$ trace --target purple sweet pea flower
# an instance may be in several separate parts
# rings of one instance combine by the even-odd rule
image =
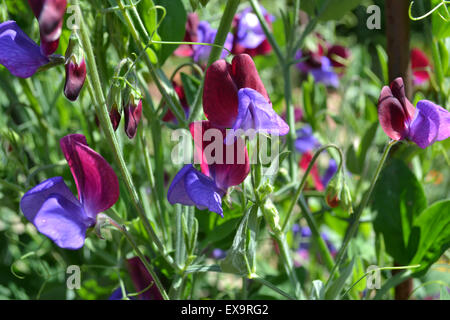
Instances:
[[[310,125],[305,125],[305,126],[298,130],[297,131],[297,138],[295,142],[295,147],[298,152],[302,154],[306,152],[308,152],[321,145],[317,139],[313,134],[313,133],[312,129]]]
[[[378,103],[378,114],[380,123],[384,132],[393,140],[402,140],[407,139],[412,141],[417,144],[420,148],[425,148],[431,145],[435,142],[447,139],[450,135],[450,112],[428,100],[422,100],[418,102],[415,109],[406,97],[402,78],[397,78],[388,86],[383,87]]]
[[[197,41],[201,43],[208,43],[213,44],[217,33],[216,29],[211,28],[210,24],[206,21],[201,21],[198,26],[197,33]],[[203,45],[193,45],[193,60],[198,63],[203,63],[207,61],[209,57],[211,50],[211,46]],[[230,33],[228,33],[224,46],[227,49],[231,51],[233,43],[233,35]],[[223,50],[221,58],[225,58],[228,53],[226,50]]]
[[[313,75],[315,82],[319,82],[332,87],[337,88],[339,85],[339,78],[337,74],[334,70],[331,63],[330,59],[328,57],[315,54],[311,53],[311,55],[307,57],[307,60],[298,63],[297,68],[301,71],[305,73],[310,73]],[[305,55],[302,51],[298,51],[296,55],[296,59],[300,59]]]
[[[247,49],[254,49],[261,45],[266,39],[266,36],[256,15],[253,11],[251,7],[245,9],[240,13],[238,17],[239,21],[237,28],[236,37],[236,43],[241,46]],[[275,18],[271,15],[267,15],[267,11],[260,5],[261,12],[266,18],[269,22],[273,22]]]
[[[79,198],[77,200],[61,177],[50,178],[27,192],[22,198],[20,202],[21,209],[27,219],[34,224],[38,231],[47,236],[61,248],[76,250],[81,248],[84,244],[87,229],[95,225],[97,214],[108,209],[117,201],[119,194],[118,178],[108,163],[97,153],[88,147],[85,136],[77,134],[72,134],[61,139],[60,144],[77,186]]]
[[[255,90],[250,88],[243,88],[238,91],[238,114],[232,129],[236,132],[239,128],[243,130],[253,129],[257,132],[262,132],[274,135],[286,135],[289,131],[289,127],[285,121],[275,112],[270,101],[267,100],[262,94]],[[230,137],[234,135],[227,135],[227,141],[230,141]]]
[[[212,251],[212,256],[213,258],[218,260],[223,259],[225,258],[227,253],[225,253],[227,252],[221,249],[217,248]]]
[[[22,31],[15,21],[6,21],[0,25],[0,64],[4,65],[15,77],[27,78],[31,76],[42,66],[49,63],[49,59],[42,53],[41,48]]]
[[[321,179],[322,183],[323,186],[326,187],[337,171],[338,170],[338,166],[335,160],[331,158],[329,161],[329,165],[327,169]]]

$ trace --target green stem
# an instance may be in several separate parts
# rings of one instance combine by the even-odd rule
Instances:
[[[139,199],[138,194],[134,186],[122,154],[110,120],[104,94],[102,89],[90,38],[89,32],[85,24],[83,16],[81,14],[79,18],[80,24],[80,34],[81,42],[87,58],[88,76],[90,82],[94,93],[93,98],[100,123],[107,140],[113,153],[114,159],[120,170],[121,175],[125,183],[127,190],[141,220],[150,238],[170,265],[175,266],[171,257],[167,255],[165,249],[146,216]],[[75,5],[80,6],[79,0],[75,0]]]
[[[134,240],[128,232],[125,226],[120,227],[119,229],[126,238],[134,250],[137,255],[148,271],[150,273],[164,300],[169,300],[169,298],[162,284],[159,279],[159,278],[137,245],[134,241]]]
[[[230,30],[232,23],[238,7],[240,3],[240,0],[228,0],[218,28],[214,43],[216,46],[211,47],[211,50],[207,65],[210,66],[214,62],[219,59],[220,59],[224,45],[226,39]]]
[[[284,222],[282,225],[282,231],[284,232],[286,229],[290,219],[293,212],[294,207],[306,183],[307,178],[315,163],[319,155],[324,151],[329,148],[333,148],[337,150],[339,154],[340,159],[339,166],[337,172],[342,170],[344,158],[342,151],[339,147],[333,144],[329,144],[322,147],[316,151],[305,172],[293,198],[286,217]]]
[[[276,286],[270,282],[258,276],[256,276],[251,279],[262,284],[283,296],[284,297],[290,300],[295,300],[297,299],[293,297],[287,293],[280,289]]]
[[[331,272],[328,280],[325,286],[328,286],[335,273],[338,269],[340,265],[343,261],[346,251],[350,241],[356,233],[358,229],[359,225],[359,221],[364,210],[367,205],[374,187],[377,181],[390,150],[397,142],[396,140],[392,140],[386,147],[378,165],[374,176],[371,181],[369,188],[364,197],[357,211],[346,235],[343,243],[337,255],[335,260],[336,262]]]

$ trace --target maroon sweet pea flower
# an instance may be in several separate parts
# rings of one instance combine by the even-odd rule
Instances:
[[[220,128],[231,128],[235,122],[238,115],[238,91],[242,88],[250,88],[260,93],[266,100],[270,102],[267,92],[259,76],[252,58],[246,54],[242,54],[234,57],[231,65],[222,59],[215,62],[207,69],[205,77],[205,83],[203,95],[203,107],[205,115],[211,122],[213,126]]]
[[[147,290],[138,296],[142,300],[163,300],[162,296],[154,282],[153,278],[143,264],[139,257],[134,257],[127,260],[127,264],[130,275],[134,285],[137,292],[141,292],[148,288],[153,282],[153,285]]]
[[[67,0],[27,0],[35,16],[39,22],[41,41],[41,47],[44,54],[49,55],[55,52],[58,46],[62,28],[63,20],[67,5]]]
[[[137,105],[136,105],[131,102],[130,102],[124,107],[125,125],[125,131],[129,139],[133,139],[135,137],[137,130],[138,125],[140,121],[142,114],[142,100],[139,100]]]
[[[66,75],[66,79],[64,87],[64,93],[67,98],[71,101],[76,101],[84,84],[86,77],[86,66],[84,58],[79,65],[73,59],[69,59],[71,60],[65,65]]]
[[[343,46],[339,45],[331,45],[330,47],[329,45],[327,52],[327,56],[330,60],[333,67],[345,67],[345,65],[341,63],[343,59],[344,60],[348,60],[350,57],[350,50],[347,48]]]
[[[183,41],[186,42],[197,42],[198,38],[198,27],[200,22],[197,13],[189,13],[187,17],[186,28],[185,35]],[[186,57],[190,57],[194,54],[193,48],[191,44],[182,44],[176,49],[174,53],[177,56]]]
[[[431,67],[428,59],[424,52],[416,48],[413,48],[410,55],[412,71],[413,73],[413,81],[415,85],[420,85],[424,83],[430,79],[430,76],[427,70]]]
[[[450,135],[450,113],[446,110],[430,101],[426,100],[419,101],[415,109],[406,97],[402,78],[397,78],[391,83],[390,88],[386,86],[382,89],[378,103],[378,112],[379,120],[384,132],[393,140],[402,140],[407,139],[412,141],[423,149],[437,141],[441,141],[447,139]]]

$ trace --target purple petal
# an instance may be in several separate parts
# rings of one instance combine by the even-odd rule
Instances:
[[[213,44],[217,33],[217,30],[210,27],[210,24],[206,21],[200,21],[197,32],[198,37],[197,41],[203,43],[208,43]],[[212,46],[202,45],[193,45],[194,54],[193,55],[193,60],[198,63],[206,62],[208,60],[211,50]],[[226,49],[231,50],[233,43],[233,35],[230,33],[228,33],[224,46]],[[223,50],[221,58],[224,58],[228,53],[226,50]]]
[[[269,134],[280,135],[286,135],[289,131],[289,127],[286,123],[273,109],[271,103],[266,100],[266,98],[257,91],[250,88],[241,88],[238,93],[239,104],[238,109],[238,115],[235,123],[233,126],[233,130],[244,129],[242,130],[254,129],[259,132],[265,132]]]
[[[426,100],[422,100],[417,103],[417,105],[415,117],[410,126],[408,138],[417,144],[419,147],[424,148],[432,144],[436,141],[444,140],[450,136],[450,113],[446,110],[430,101]]]
[[[96,214],[104,211],[110,208],[117,200],[119,196],[119,188],[118,179],[115,173],[111,167],[102,156],[87,146],[86,138],[82,135],[78,134],[74,134],[63,137],[60,141],[61,148],[70,167],[71,171],[76,183],[80,201],[82,204],[88,216],[95,218]]]
[[[26,35],[20,28],[15,21],[6,21],[0,25],[0,64],[4,65],[13,75],[23,78],[27,78],[31,76],[42,66],[50,62],[48,58],[41,53],[41,48]]]
[[[251,8],[247,8],[241,12],[236,34],[237,38],[237,43],[245,48],[250,49],[254,49],[258,47],[266,38],[265,34],[262,28],[256,15]]]
[[[221,200],[223,192],[217,188],[213,180],[197,170],[190,164],[188,164],[181,169],[174,178],[168,192],[168,201],[172,204],[178,203],[189,206],[194,205],[201,210],[207,209],[220,215],[223,216],[223,212],[221,204]]]
[[[59,194],[52,194],[42,205],[40,209],[36,214],[32,223],[36,226],[37,230],[48,237],[60,247],[62,248],[74,250],[80,249],[84,244],[86,231],[92,221],[85,213],[81,205],[77,205]]]
[[[315,82],[319,82],[332,87],[337,88],[339,85],[339,77],[334,71],[331,66],[330,60],[326,57],[321,57],[322,65],[320,68],[315,68],[310,71],[314,78]]]
[[[308,125],[305,125],[305,126],[297,131],[297,138],[295,142],[295,147],[298,152],[302,154],[312,150],[321,144],[318,141],[314,136],[312,132],[312,128]]]
[[[321,180],[324,187],[326,187],[327,186],[329,182],[337,171],[338,166],[337,165],[336,161],[334,159],[330,159],[329,164],[329,166],[323,176]]]

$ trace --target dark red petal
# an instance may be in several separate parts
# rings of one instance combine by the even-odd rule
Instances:
[[[83,206],[87,215],[94,218],[97,214],[110,208],[117,200],[119,196],[119,185],[117,176],[111,167],[103,157],[92,149],[88,147],[85,136],[78,134],[73,134],[63,137],[60,141],[60,146],[69,165],[77,187],[79,199]]]
[[[44,40],[48,42],[54,41],[60,37],[62,27],[62,23],[64,15],[66,10],[67,4],[67,0],[46,0],[44,3],[38,19],[39,21],[40,30]]]
[[[66,75],[66,79],[64,89],[64,93],[67,98],[71,101],[75,101],[78,97],[83,86],[86,78],[86,66],[84,58],[79,65],[75,62],[71,61],[65,65]]]
[[[238,112],[238,97],[237,95],[238,89],[235,84],[231,75],[231,65],[224,60],[220,60],[216,61],[207,69],[205,77],[205,82],[203,94],[203,108],[205,115],[216,127],[225,128],[229,128],[233,126]]]
[[[232,61],[232,76],[235,83],[238,89],[245,88],[250,88],[255,90],[262,94],[268,101],[271,101],[264,86],[260,78],[257,70],[252,58],[246,54],[241,54],[234,57]]]
[[[142,262],[139,257],[134,257],[127,260],[127,264],[130,275],[134,285],[137,292],[146,291],[138,296],[143,300],[163,300],[163,298],[157,287],[154,283],[154,280]],[[144,290],[151,285],[150,289]]]
[[[45,0],[28,0],[28,2],[36,18],[39,18]]]
[[[385,86],[382,90],[378,103],[378,114],[379,120],[383,130],[391,139],[398,140],[402,139],[406,136],[408,128],[406,124],[407,118],[401,103],[393,94],[389,87]]]
[[[142,114],[142,102],[140,99],[137,106],[129,105],[124,108],[125,122],[125,131],[129,139],[133,139],[135,136],[137,132],[137,128],[141,118]]]
[[[411,51],[411,65],[414,76],[424,80],[421,81],[425,81],[429,79],[430,77],[429,73],[425,69],[430,66],[429,60],[428,59],[424,52],[414,47]]]
[[[195,149],[198,156],[196,161],[201,160],[201,169],[204,174],[209,176],[214,179],[217,186],[225,191],[228,187],[240,184],[244,181],[250,171],[250,167],[247,149],[243,140],[239,138],[232,144],[228,145],[224,144],[224,139],[227,132],[223,129],[215,128],[210,121],[195,122],[190,124],[190,130],[194,140]],[[215,151],[205,150],[208,147]],[[210,136],[207,139],[205,134]],[[207,131],[209,130],[217,130],[215,131]],[[220,139],[217,143],[216,139]],[[216,146],[218,148],[212,149]],[[221,156],[217,153],[220,152]]]
[[[48,42],[43,39],[42,34],[41,37],[41,49],[43,53],[47,56],[48,56],[54,53],[57,49],[59,45],[59,38],[54,41]]]
[[[121,117],[121,115],[116,104],[111,109],[109,113],[110,120],[113,127],[113,130],[116,131],[120,123]]]
[[[402,106],[408,122],[411,122],[414,117],[415,112],[415,108],[414,107],[411,103],[406,96],[405,91],[403,79],[400,77],[398,77],[391,82],[390,87],[393,96],[397,99],[398,99]]]

